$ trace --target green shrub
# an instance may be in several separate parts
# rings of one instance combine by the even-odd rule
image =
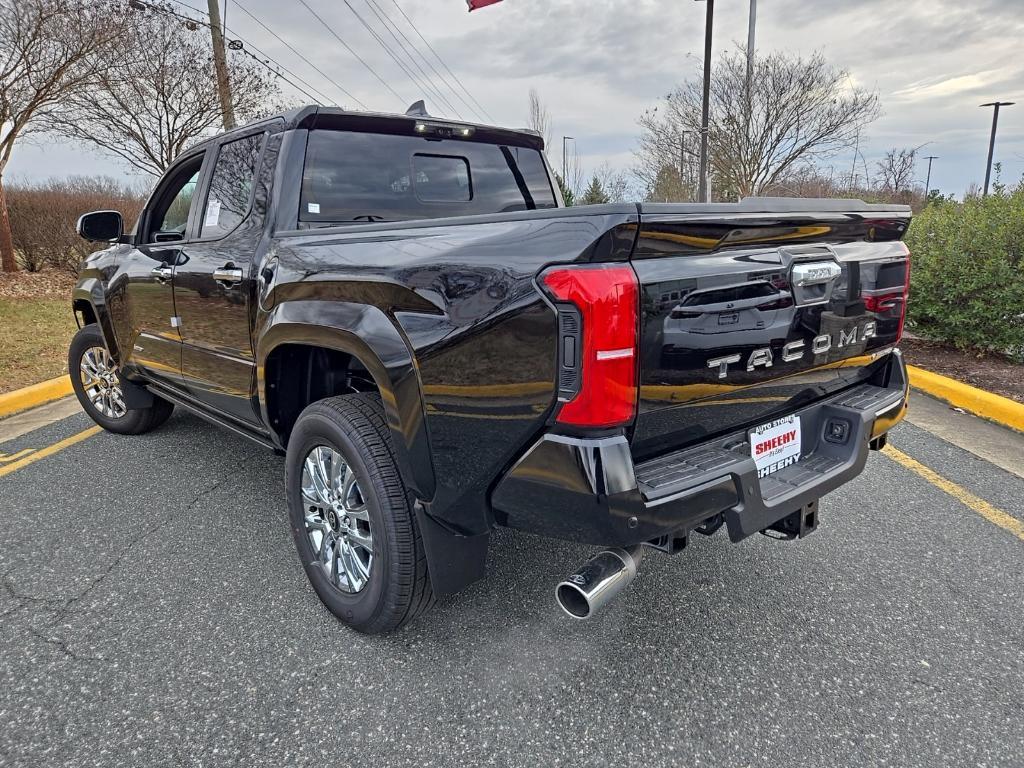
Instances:
[[[995,193],[984,198],[972,197],[962,202],[934,201],[915,217],[906,239],[912,255],[911,292],[908,310],[911,327],[921,335],[949,342],[959,347],[1006,354],[1024,363],[1024,181],[1011,190],[997,185]]]

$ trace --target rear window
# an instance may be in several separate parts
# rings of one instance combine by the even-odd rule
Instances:
[[[420,137],[321,130],[309,134],[300,200],[299,220],[306,225],[392,221],[505,212],[557,207],[540,152],[528,148],[454,140],[432,141]]]

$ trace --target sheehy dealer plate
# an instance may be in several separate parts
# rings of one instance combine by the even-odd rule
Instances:
[[[757,427],[749,432],[751,452],[756,464],[759,477],[764,477],[799,461],[801,450],[801,421],[797,415],[789,415]]]

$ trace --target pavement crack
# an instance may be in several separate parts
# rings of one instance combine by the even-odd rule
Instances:
[[[945,693],[943,688],[933,683],[924,680],[918,677],[912,677],[910,681],[916,684],[933,690],[939,693]]]
[[[186,515],[206,496],[215,491],[231,478],[240,476],[249,461],[243,460],[237,467],[214,480],[210,485],[195,493],[190,501],[178,512],[171,512],[132,538],[120,554],[80,593],[70,598],[56,613],[53,619],[49,622],[50,626],[55,625],[67,616],[71,610],[100,586],[126,559],[136,546],[165,527],[178,517]]]
[[[0,618],[10,616],[17,612],[29,604],[40,604],[45,605],[57,602],[54,598],[43,598],[20,592],[11,579],[11,575],[15,569],[11,568],[0,577],[0,586],[12,599],[16,601],[16,605],[9,608],[0,613]]]
[[[58,638],[50,637],[34,629],[29,628],[29,632],[32,636],[45,643],[59,650],[65,656],[76,661],[97,662],[103,662],[107,661],[103,657],[78,654],[70,647],[68,643]]]

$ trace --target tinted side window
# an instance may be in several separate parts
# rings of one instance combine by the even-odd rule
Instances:
[[[203,154],[199,154],[185,160],[171,170],[160,183],[150,205],[148,216],[148,230],[140,233],[140,242],[150,243],[159,241],[164,242],[184,239],[187,234],[189,214],[193,204],[195,190],[203,161]]]
[[[192,200],[200,171],[196,170],[191,176],[187,177],[184,184],[169,201],[169,203],[160,220],[156,222],[155,230],[162,232],[174,232],[184,235]]]
[[[541,154],[534,149],[455,140],[432,141],[421,137],[322,130],[315,130],[309,134],[300,201],[299,220],[308,224],[407,220],[557,207]]]
[[[201,238],[217,237],[232,231],[248,213],[264,135],[260,133],[222,145],[213,172],[202,219]]]

